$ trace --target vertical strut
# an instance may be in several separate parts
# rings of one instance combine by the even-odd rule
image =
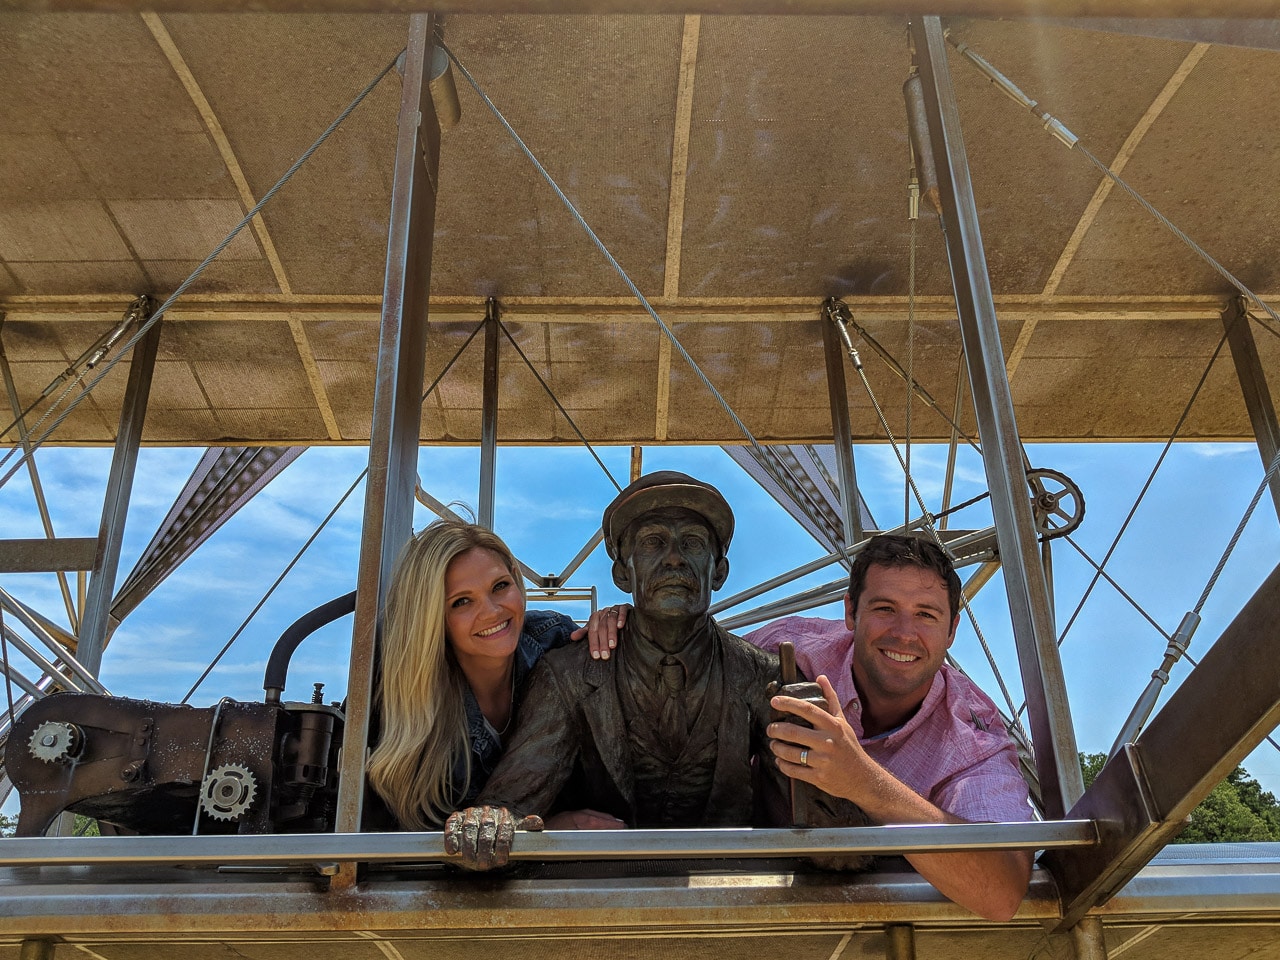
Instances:
[[[369,456],[348,689],[348,700],[336,828],[339,833],[360,830],[377,620],[394,558],[411,534],[425,360],[428,302],[439,149],[439,128],[428,84],[427,66],[430,62],[436,18],[432,13],[411,16],[399,118]],[[350,887],[355,879],[350,864],[333,880],[336,888]]]
[[[98,545],[89,583],[80,628],[76,654],[81,663],[96,678],[107,639],[110,608],[119,564],[123,536],[159,341],[164,324],[158,322],[152,326],[135,346],[131,355],[127,386],[109,475],[98,537]],[[146,323],[146,315],[139,322]]]
[[[491,530],[494,526],[494,512],[496,465],[496,449],[498,425],[499,325],[497,300],[491,296],[486,303],[483,376],[480,476],[479,483],[479,524]]]
[[[861,500],[858,489],[853,455],[847,391],[844,369],[845,354],[833,322],[824,310],[821,322],[835,453],[838,471],[840,507],[843,523],[843,546],[848,547],[865,539],[860,508]]]
[[[938,174],[950,267],[1009,601],[1046,816],[1058,820],[1084,791],[1066,691],[1052,625],[1052,613],[1043,571],[1037,556],[1031,510],[1018,434],[958,114],[947,61],[942,27],[938,17],[921,17],[912,22],[912,34],[920,64],[931,146]]]
[[[1241,295],[1232,298],[1222,315],[1235,368],[1264,468],[1268,468],[1280,446],[1280,427],[1247,313],[1247,303]],[[1276,510],[1280,515],[1280,475],[1270,482],[1271,493]]]

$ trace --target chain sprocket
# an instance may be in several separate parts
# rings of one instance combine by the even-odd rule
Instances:
[[[47,763],[65,762],[78,756],[83,746],[83,734],[79,727],[67,722],[47,721],[40,724],[33,732],[29,740],[29,751],[33,757]]]
[[[242,764],[230,763],[216,768],[205,777],[201,787],[200,802],[201,809],[213,819],[225,821],[237,820],[250,809],[257,795],[257,781],[252,771]]]

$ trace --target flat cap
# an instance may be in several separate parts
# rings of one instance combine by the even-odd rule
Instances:
[[[726,553],[735,528],[732,509],[716,487],[677,471],[658,471],[640,477],[621,492],[606,508],[603,515],[602,526],[606,548],[611,559],[619,559],[621,539],[629,525],[643,514],[651,510],[669,507],[683,507],[703,517],[717,536],[722,556]]]

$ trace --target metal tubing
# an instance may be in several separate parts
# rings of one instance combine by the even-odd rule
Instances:
[[[1247,303],[1241,295],[1230,301],[1222,316],[1233,361],[1264,469],[1270,465],[1280,447],[1280,427],[1247,312]],[[1270,482],[1271,494],[1276,511],[1280,516],[1280,475]]]
[[[885,927],[886,942],[886,960],[916,960],[916,955],[914,937],[914,928],[909,924],[890,924]]]
[[[956,390],[951,421],[951,429],[945,473],[943,497],[940,508],[941,518],[938,528],[945,529],[948,525],[949,517],[947,513],[950,509],[953,490],[959,439],[959,421],[961,412],[965,379],[960,368],[957,372]],[[962,367],[964,358],[962,350],[958,360]]]
[[[1046,816],[1056,820],[1083,793],[1083,783],[1044,575],[1038,558],[1023,460],[965,151],[948,65],[942,27],[938,17],[915,18],[911,28],[923,80],[923,91],[943,204],[948,254],[979,432],[1024,687]]]
[[[439,152],[439,130],[427,82],[436,18],[432,13],[411,16],[404,70],[389,227],[387,260],[370,441],[370,450],[349,677],[345,737],[341,762],[337,830],[347,832],[360,829],[377,622],[394,558],[411,534],[425,360],[429,288]]]
[[[1101,917],[1083,917],[1070,931],[1076,960],[1107,960],[1108,956]]]
[[[852,560],[865,546],[867,541],[860,541],[842,552],[833,552],[713,604],[709,610],[713,615],[822,569],[846,557]],[[939,535],[949,550],[955,554],[975,548],[980,548],[983,543],[993,537],[996,528],[987,528],[976,531],[939,531]],[[900,534],[921,528],[924,524],[923,518],[916,518],[909,523],[893,528],[884,533]]]
[[[511,854],[512,860],[679,859],[785,857],[838,853],[908,853],[984,849],[1039,849],[1096,845],[1098,833],[1090,820],[1019,823],[949,824],[809,829],[576,830],[517,833]],[[208,835],[181,837],[8,838],[0,847],[0,866],[47,866],[77,864],[182,863],[290,863],[353,860],[364,862],[421,862],[452,859],[445,852],[442,832],[401,833],[370,833],[242,835]]]
[[[19,960],[54,960],[55,954],[55,946],[52,940],[47,939],[30,938],[22,940],[20,948]]]
[[[498,306],[495,298],[489,297],[486,306],[482,396],[481,450],[479,489],[479,525],[493,530],[496,475],[496,450],[498,426],[499,329],[498,320]]]
[[[864,540],[864,533],[861,520],[860,500],[853,454],[850,419],[844,366],[845,362],[844,351],[833,322],[824,309],[821,323],[835,455],[838,473],[840,506],[843,523],[843,544],[847,547]]]
[[[0,588],[0,606],[9,611],[51,651],[60,657],[64,657],[82,679],[89,677],[88,671],[69,654],[68,650],[75,646],[75,637],[69,634],[62,628]]]
[[[37,685],[25,677],[13,664],[10,659],[8,663],[0,664],[0,670],[8,680],[20,688],[26,695],[36,699],[44,698],[45,694]],[[11,632],[5,627],[5,638],[11,637]],[[7,717],[7,709],[5,712]]]
[[[24,638],[6,624],[0,624],[8,643],[17,648],[19,652],[30,660],[42,674],[59,680],[67,687],[78,692],[88,692],[101,693],[102,689],[100,685],[93,681],[98,690],[84,691],[76,678],[66,676],[55,664],[51,662]]]
[[[135,345],[130,359],[128,380],[107,487],[98,538],[98,549],[89,582],[76,651],[78,659],[93,676],[97,676],[108,637],[108,622],[119,563],[123,537],[159,341],[165,324],[156,322]]]

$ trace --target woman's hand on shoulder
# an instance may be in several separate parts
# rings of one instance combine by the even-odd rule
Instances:
[[[573,641],[588,640],[592,659],[609,659],[612,650],[616,649],[619,636],[632,606],[626,602],[601,608],[592,613],[586,626],[580,627],[570,634]]]

